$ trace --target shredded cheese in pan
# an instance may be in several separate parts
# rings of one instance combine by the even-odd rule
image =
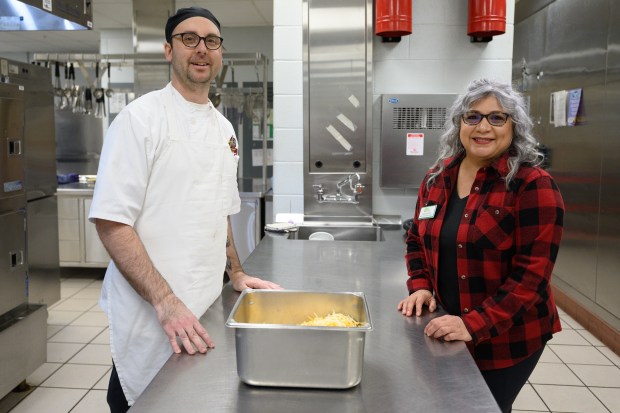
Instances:
[[[338,327],[356,327],[364,325],[362,323],[358,322],[350,316],[339,313],[333,312],[324,317],[320,317],[315,313],[314,317],[310,317],[310,319],[300,324],[300,325],[305,326],[315,326]]]

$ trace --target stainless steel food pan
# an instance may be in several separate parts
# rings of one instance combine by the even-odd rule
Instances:
[[[240,379],[249,385],[345,389],[359,384],[362,375],[365,334],[373,328],[364,294],[360,292],[331,292],[272,290],[245,290],[240,295],[226,322],[227,327],[235,328],[237,368]],[[327,327],[310,327],[298,325],[316,314],[323,317],[333,311],[349,315],[364,325],[360,327],[347,328]]]

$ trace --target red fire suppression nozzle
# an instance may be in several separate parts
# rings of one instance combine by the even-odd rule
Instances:
[[[488,42],[492,40],[493,36],[504,34],[506,30],[506,0],[469,0],[468,15],[468,21],[467,34],[470,36],[471,42]]]
[[[375,0],[375,34],[382,37],[383,42],[399,42],[402,36],[408,35],[412,33],[412,0]]]

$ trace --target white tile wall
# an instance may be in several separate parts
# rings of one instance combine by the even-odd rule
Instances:
[[[303,191],[299,188],[303,182],[303,163],[299,162],[278,162],[278,168],[274,168],[274,175],[273,179],[274,185],[274,189],[277,188],[278,194],[285,195],[303,195]],[[282,212],[289,212],[287,211],[279,211]]]
[[[303,99],[302,95],[274,95],[274,110],[273,119],[275,128],[303,128]]]
[[[274,162],[303,162],[303,129],[299,128],[295,129],[290,129],[276,128],[274,131],[274,137],[278,142],[274,150]]]
[[[273,69],[273,74],[274,78],[282,79],[280,81],[274,84],[274,94],[283,95],[303,95],[303,68],[301,60],[280,60],[274,62]]]
[[[274,26],[300,26],[302,19],[302,0],[273,0],[274,7]]]
[[[293,60],[302,61],[302,34],[301,19],[300,17],[298,26],[274,26],[274,31],[273,36],[274,40],[274,61],[281,60]]]
[[[299,214],[303,213],[304,208],[303,201],[303,195],[274,195],[273,199],[274,203],[273,209],[279,213],[290,214],[288,213]],[[276,215],[276,212],[274,212],[274,220]]]

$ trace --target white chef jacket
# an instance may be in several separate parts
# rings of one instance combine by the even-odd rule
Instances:
[[[226,258],[227,215],[239,212],[240,204],[236,178],[237,168],[237,140],[232,126],[211,104],[201,105],[186,101],[169,83],[165,88],[142,96],[125,107],[110,126],[104,142],[93,200],[89,215],[91,221],[97,218],[123,223],[132,226],[138,234],[155,266],[166,280],[174,292],[196,316],[200,317],[220,294]],[[109,317],[111,352],[124,393],[131,406],[173,352],[168,339],[158,321],[154,308],[140,297],[111,262],[108,267],[103,284],[100,305]]]

